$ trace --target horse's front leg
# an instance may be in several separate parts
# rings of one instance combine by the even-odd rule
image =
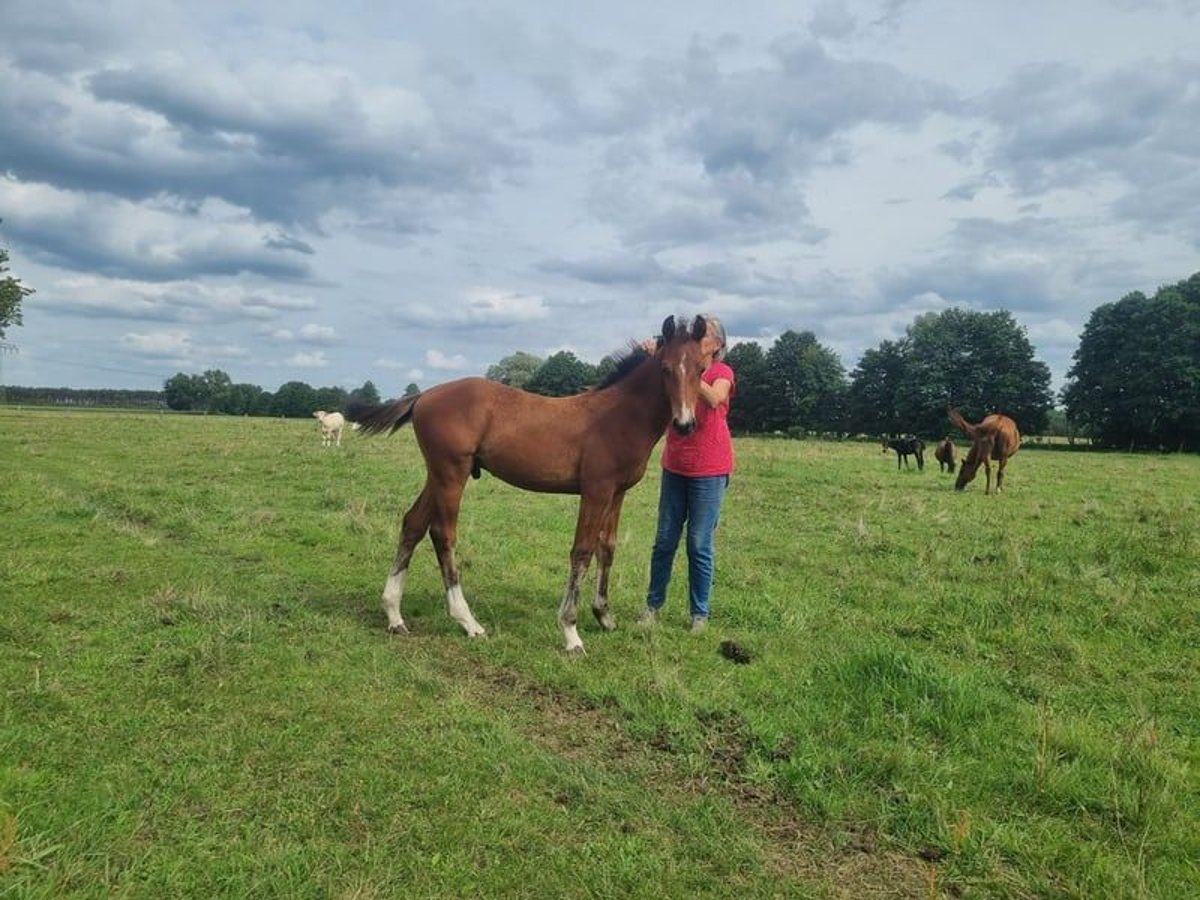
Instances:
[[[577,629],[577,607],[581,583],[596,549],[599,534],[608,505],[608,499],[584,495],[581,499],[574,542],[570,555],[570,570],[566,587],[559,611],[558,619],[565,641],[565,649],[569,654],[580,655],[585,651]]]
[[[604,631],[613,631],[616,626],[608,604],[608,594],[609,576],[614,557],[620,516],[624,495],[623,490],[613,498],[603,522],[597,545],[596,555],[598,568],[596,590],[592,605],[593,614]]]

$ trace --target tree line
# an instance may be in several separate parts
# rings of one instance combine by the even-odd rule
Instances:
[[[852,372],[846,373],[836,353],[821,344],[811,331],[785,331],[767,350],[754,341],[731,346],[727,358],[737,377],[737,394],[730,411],[730,426],[738,433],[913,435],[936,440],[949,430],[945,407],[954,405],[971,421],[997,411],[1015,418],[1024,434],[1060,434],[1089,439],[1096,447],[1200,451],[1200,272],[1176,284],[1162,287],[1150,298],[1138,291],[1093,310],[1081,336],[1063,390],[1055,397],[1047,364],[1036,359],[1025,329],[1008,311],[978,312],[958,308],[917,316],[898,340],[886,340],[865,352]],[[537,393],[555,396],[570,395],[600,382],[616,363],[611,357],[594,367],[565,351],[543,360],[523,351],[504,358],[488,370],[487,377]]]
[[[730,413],[730,426],[739,434],[914,435],[934,440],[947,432],[946,406],[953,405],[972,421],[994,411],[1012,416],[1025,434],[1072,434],[1103,447],[1200,450],[1200,277],[1200,272],[1149,297],[1138,291],[1094,309],[1085,327],[1064,387],[1057,399],[1051,390],[1049,368],[1035,357],[1025,330],[1008,311],[980,312],[955,308],[916,317],[901,337],[868,349],[848,374],[834,351],[822,345],[811,331],[786,331],[768,348],[751,341],[731,346],[727,359],[737,375],[737,394]],[[167,380],[156,401],[174,410],[227,414],[308,417],[315,409],[341,410],[351,398],[379,403],[379,392],[370,380],[353,391],[289,381],[273,393],[251,384],[236,383],[220,369],[197,374],[178,373]],[[505,357],[487,369],[487,378],[545,396],[567,396],[597,385],[617,366],[617,355],[593,365],[564,350],[544,359],[522,350]],[[150,392],[8,388],[9,402],[71,402],[101,406],[123,398],[129,406],[151,405]],[[408,384],[405,395],[419,392],[417,384]]]
[[[371,380],[350,392],[340,387],[313,387],[302,381],[288,381],[272,393],[249,383],[234,383],[228,374],[218,368],[199,374],[178,373],[165,381],[162,394],[165,405],[172,410],[221,414],[297,418],[310,417],[315,410],[335,411],[343,409],[352,398],[369,403],[380,403],[380,394]]]

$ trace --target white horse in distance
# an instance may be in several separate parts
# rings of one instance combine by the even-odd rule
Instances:
[[[342,431],[346,421],[340,412],[327,412],[319,410],[312,413],[318,422],[323,447],[335,444],[340,447]]]

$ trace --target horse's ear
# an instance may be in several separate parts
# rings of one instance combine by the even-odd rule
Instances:
[[[674,335],[676,324],[675,318],[673,315],[667,317],[662,324],[662,338],[664,342],[669,342]]]
[[[691,339],[695,341],[700,341],[706,336],[708,324],[704,317],[697,315],[693,321],[691,329]]]

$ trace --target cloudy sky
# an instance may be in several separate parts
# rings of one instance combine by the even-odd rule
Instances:
[[[709,0],[338,3],[133,0],[0,0],[0,236],[13,272],[38,291],[24,302],[25,325],[7,332],[21,352],[2,359],[7,384],[159,388],[170,374],[216,368],[272,391],[288,379],[352,388],[371,378],[385,395],[475,373],[518,349],[544,356],[565,348],[590,361],[654,331],[666,314],[717,313],[735,340],[770,342],[785,329],[811,330],[852,369],[865,349],[900,335],[917,314],[953,307],[1011,310],[1060,384],[1090,310],[1134,290],[1151,291],[1200,271],[1200,0],[1066,0],[998,3],[967,0],[825,0],[816,3]]]

